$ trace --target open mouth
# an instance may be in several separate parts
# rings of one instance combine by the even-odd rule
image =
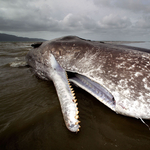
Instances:
[[[113,96],[109,91],[99,84],[93,81],[85,76],[84,76],[80,74],[75,73],[67,72],[70,83],[71,82],[78,86],[92,95],[97,99],[108,107],[113,110],[115,110],[115,100]]]

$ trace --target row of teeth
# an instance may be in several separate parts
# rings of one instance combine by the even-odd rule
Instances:
[[[76,108],[76,114],[75,119],[78,119],[79,117],[78,113],[79,115],[79,113],[77,105],[78,105],[77,100],[75,96],[74,90],[73,89],[71,85],[70,84],[69,78],[68,80],[68,83],[71,91],[74,99],[73,100],[74,104],[75,102]],[[74,124],[77,125],[82,121],[78,121]],[[66,74],[67,78],[68,78],[67,73]],[[79,124],[79,129],[81,126]],[[79,130],[78,128],[77,132],[79,132]]]

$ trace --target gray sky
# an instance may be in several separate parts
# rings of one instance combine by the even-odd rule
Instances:
[[[49,40],[54,38],[63,36],[68,35],[75,35],[79,36],[83,38],[95,40],[143,40],[150,41],[150,0],[0,0],[0,33],[6,33],[21,36],[41,38],[47,39]]]

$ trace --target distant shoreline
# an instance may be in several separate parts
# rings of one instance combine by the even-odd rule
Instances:
[[[45,39],[33,38],[24,37],[20,37],[13,35],[6,34],[2,33],[0,33],[0,42],[33,42],[38,41],[36,42],[41,41],[47,41]]]
[[[0,43],[20,43],[18,42],[22,43],[20,42],[25,43],[33,43],[40,42],[44,42],[46,40],[42,41],[44,40],[33,40],[29,41],[0,41]]]
[[[124,44],[137,43],[145,43],[145,41],[103,41],[104,43],[113,44]]]

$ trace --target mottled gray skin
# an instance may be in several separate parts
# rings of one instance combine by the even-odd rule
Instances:
[[[150,119],[150,54],[145,52],[137,51],[136,52],[136,48],[121,46],[86,40],[73,36],[67,36],[69,37],[64,37],[49,41],[44,42],[41,46],[33,50],[31,55],[38,58],[39,63],[43,63],[46,65],[50,65],[46,63],[47,58],[47,53],[52,53],[57,61],[63,69],[70,72],[74,72],[85,76],[101,85],[106,89],[113,95],[115,102],[115,108],[111,109],[117,113],[120,114],[133,117],[142,119],[142,118],[146,119]],[[41,75],[40,70],[39,73],[35,72],[38,74],[44,79],[47,79],[47,75]],[[31,65],[31,61],[29,64],[30,65],[34,68],[34,63]],[[139,47],[137,50],[140,50]]]

